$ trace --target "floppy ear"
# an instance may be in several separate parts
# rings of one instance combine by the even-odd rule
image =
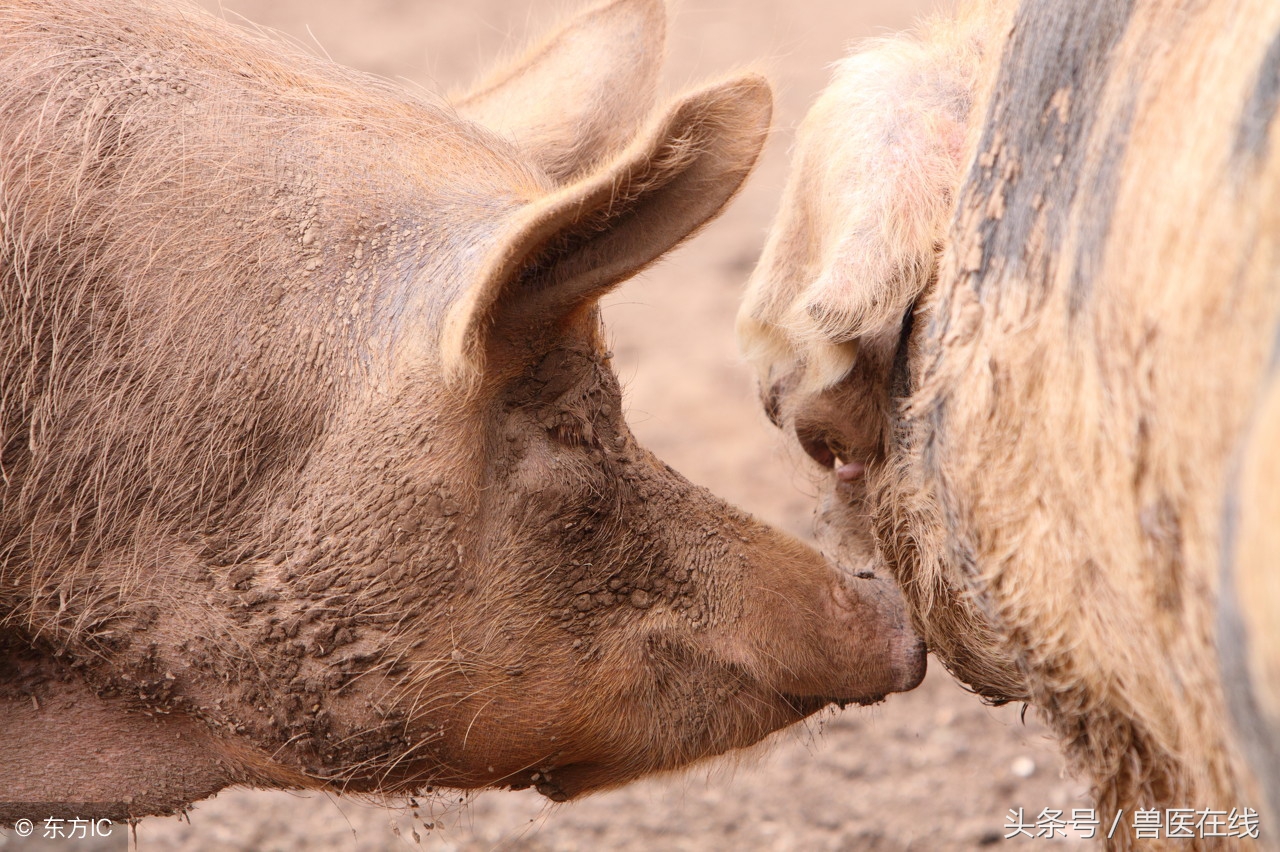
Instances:
[[[449,99],[461,115],[515,141],[522,152],[559,183],[576,178],[627,143],[652,110],[665,44],[665,9],[662,0],[616,0],[578,15],[559,31],[512,63],[496,70],[466,94]]]
[[[761,76],[748,75],[699,90],[680,99],[618,156],[578,181],[528,205],[514,217],[483,266],[478,282],[449,309],[441,340],[445,376],[474,378],[482,374],[485,354],[495,340],[532,341],[579,310],[591,306],[611,288],[644,268],[715,216],[739,188],[755,164],[769,126],[772,100],[769,85]]]

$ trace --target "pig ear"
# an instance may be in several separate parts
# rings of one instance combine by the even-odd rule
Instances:
[[[443,367],[449,377],[479,377],[485,355],[494,340],[531,341],[578,311],[590,307],[611,288],[644,268],[715,216],[739,188],[755,164],[769,126],[772,101],[770,86],[761,76],[749,75],[704,88],[682,98],[616,157],[583,178],[524,208],[513,220],[486,261],[478,281],[449,311],[441,339]]]
[[[662,64],[665,38],[665,12],[663,0],[615,0],[578,15],[555,34],[513,62],[495,71],[468,93],[450,99],[460,114],[514,141],[523,153],[559,183],[578,177],[629,141],[653,108],[658,75]]]

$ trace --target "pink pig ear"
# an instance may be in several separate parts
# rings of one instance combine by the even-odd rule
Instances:
[[[579,14],[564,27],[514,61],[495,70],[469,92],[450,99],[460,114],[515,142],[522,152],[559,183],[576,178],[618,150],[633,137],[653,108],[665,43],[665,9],[662,0],[616,0]]]
[[[772,91],[763,77],[748,75],[707,87],[679,99],[617,156],[577,181],[525,207],[511,221],[486,260],[474,285],[456,301],[446,318],[441,340],[443,366],[448,377],[477,379],[483,372],[486,354],[495,346],[536,347],[547,334],[576,312],[593,307],[601,296],[660,257],[720,212],[753,168],[767,133],[772,109]]]

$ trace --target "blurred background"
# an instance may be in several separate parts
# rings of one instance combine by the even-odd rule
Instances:
[[[1032,712],[1020,719],[1021,707],[985,708],[933,662],[923,687],[874,707],[829,712],[777,736],[750,754],[560,806],[529,791],[418,799],[417,806],[388,810],[343,797],[235,790],[198,804],[185,819],[146,819],[136,829],[140,850],[772,850],[967,850],[1009,842],[1054,847],[1079,841],[1004,840],[1010,809],[1023,808],[1032,823],[1043,808],[1089,807],[1083,785],[1063,777],[1061,761]],[[692,242],[609,298],[605,314],[627,396],[628,419],[640,439],[682,473],[768,521],[808,537],[817,469],[791,449],[760,413],[751,379],[733,338],[733,316],[781,191],[793,129],[850,43],[907,28],[936,5],[926,0],[682,0],[672,8],[667,92],[747,66],[766,71],[777,86],[776,128],[757,173],[725,215]],[[202,0],[213,12],[265,25],[345,65],[443,93],[464,86],[485,68],[584,5],[566,0]]]

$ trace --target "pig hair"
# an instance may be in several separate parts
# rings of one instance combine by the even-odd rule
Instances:
[[[940,21],[925,25],[922,33],[866,40],[835,67],[832,81],[798,130],[795,158],[781,212],[747,294],[738,326],[744,352],[764,376],[785,365],[803,364],[806,389],[817,391],[834,384],[851,369],[860,341],[896,331],[913,300],[931,283],[960,178],[973,80],[978,68],[979,42],[967,32],[934,34],[945,25]]]

